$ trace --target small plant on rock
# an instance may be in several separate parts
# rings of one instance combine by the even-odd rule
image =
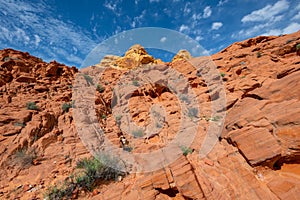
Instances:
[[[300,44],[299,42],[296,46],[296,53],[299,57],[300,55]]]
[[[187,155],[192,153],[193,151],[194,150],[190,148],[185,146],[181,146],[180,148],[182,151],[184,156],[188,156]]]
[[[138,81],[139,80],[133,80],[132,83],[134,86],[139,86],[140,85]]]
[[[121,166],[119,160],[115,158],[108,155],[103,155],[97,158],[85,158],[77,162],[76,169],[75,173],[71,175],[66,179],[62,185],[58,186],[57,185],[50,187],[45,194],[45,199],[72,199],[75,190],[79,191],[82,190],[87,191],[91,191],[98,185],[102,183],[109,181],[117,180],[119,176],[123,176],[126,174],[121,171]]]
[[[88,84],[89,84],[93,85],[93,81],[92,77],[91,77],[87,74],[83,74],[83,76],[85,79],[87,83]]]
[[[69,112],[69,109],[72,108],[72,103],[66,103],[62,104],[62,110],[65,112]]]
[[[132,134],[135,138],[140,137],[144,136],[143,135],[143,131],[140,129],[138,130],[134,130],[132,133]]]
[[[122,117],[121,115],[117,115],[115,118],[116,123],[119,127],[121,125],[121,121]]]
[[[27,109],[30,110],[38,110],[38,107],[35,102],[28,102],[26,105]]]
[[[97,84],[96,90],[100,93],[104,92],[105,88],[100,84]]]
[[[256,56],[257,54],[257,58],[259,58],[263,55],[262,54],[261,52],[257,52]]]
[[[34,159],[36,159],[37,155],[35,149],[31,149],[23,148],[18,150],[17,150],[13,156],[13,159],[14,163],[24,168],[28,167],[33,164]]]
[[[198,115],[198,109],[196,108],[188,108],[188,116],[191,118],[196,118]]]
[[[15,122],[14,125],[15,126],[23,127],[23,128],[27,125],[25,123],[21,122]]]
[[[223,72],[221,72],[220,75],[221,77],[225,77],[225,73]]]
[[[106,120],[107,118],[108,117],[104,114],[102,114],[101,116],[101,120],[102,119]]]

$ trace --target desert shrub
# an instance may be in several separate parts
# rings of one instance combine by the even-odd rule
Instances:
[[[119,127],[121,125],[121,121],[122,117],[121,115],[117,115],[115,118],[116,123]]]
[[[203,118],[207,121],[211,121],[215,122],[220,120],[222,118],[219,116],[212,116],[214,117],[203,116]]]
[[[188,115],[190,118],[194,118],[198,116],[198,109],[196,108],[188,108]]]
[[[123,146],[123,150],[129,152],[130,152],[134,149],[132,147],[125,145],[127,146]]]
[[[225,75],[224,71],[223,73],[222,71],[220,74],[221,77],[224,77]]]
[[[58,186],[59,185],[50,186],[46,191],[44,195],[46,200],[56,200],[67,199],[71,199],[73,194],[73,192],[76,188],[76,184],[72,183],[74,182],[69,182],[65,181],[64,183]]]
[[[160,122],[156,122],[156,127],[158,128],[162,128],[163,126]]]
[[[107,118],[108,117],[104,114],[102,114],[101,116],[101,120],[102,119],[106,120]]]
[[[93,80],[92,77],[91,77],[88,75],[87,74],[83,74],[83,76],[85,79],[88,85],[89,84],[93,84]]]
[[[28,102],[26,105],[27,109],[30,110],[38,110],[38,107],[35,102]]]
[[[72,198],[73,192],[76,188],[80,190],[91,191],[98,185],[105,182],[117,180],[118,176],[124,176],[125,173],[121,171],[119,160],[115,158],[108,155],[103,155],[98,158],[89,158],[91,159],[85,158],[78,161],[76,165],[77,173],[71,175],[66,179],[62,185],[58,186],[57,185],[49,187],[45,195],[45,199],[67,199]]]
[[[105,88],[100,84],[97,84],[96,90],[101,93],[104,92]]]
[[[300,43],[296,45],[296,50],[298,51],[300,48]]]
[[[27,125],[25,123],[21,122],[15,122],[14,125],[15,126],[25,127]]]
[[[257,52],[256,56],[258,57],[256,58],[259,58],[263,55],[262,54],[261,52]]]
[[[143,136],[143,132],[140,128],[139,130],[136,130],[132,131],[132,135],[136,138],[138,137],[142,137]]]
[[[20,166],[21,168],[25,168],[31,166],[33,164],[33,160],[36,159],[37,155],[35,149],[33,149],[21,148],[16,151],[13,156],[13,163]]]
[[[193,151],[194,150],[190,148],[185,146],[181,146],[180,149],[181,147],[181,151],[182,151],[184,156],[188,156],[187,155],[192,153]]]
[[[138,81],[139,80],[133,80],[132,83],[134,86],[139,86],[140,85]]]
[[[186,103],[186,104],[190,104],[191,102],[189,98],[187,98],[189,97],[185,95],[181,95],[180,98],[180,100]]]
[[[68,112],[71,107],[72,109],[72,103],[63,103],[62,105],[62,109],[64,112]]]

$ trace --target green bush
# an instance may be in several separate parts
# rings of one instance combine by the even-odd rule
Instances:
[[[187,155],[192,153],[193,151],[194,150],[188,147],[182,146],[180,147],[182,151],[184,156],[188,156]]]
[[[38,110],[38,108],[36,104],[34,103],[36,102],[28,102],[26,105],[27,109],[30,110]]]
[[[140,86],[139,82],[137,81],[139,80],[133,80],[132,83],[134,86]]]
[[[296,50],[298,51],[300,48],[300,43],[296,45]]]
[[[74,182],[69,182],[65,181],[64,183],[59,186],[57,185],[52,186],[47,189],[45,195],[44,193],[45,199],[50,200],[55,200],[70,199],[72,198],[73,192],[76,188],[76,184],[72,183]]]
[[[96,90],[100,93],[104,92],[105,88],[100,84],[97,84]]]
[[[88,84],[92,84],[93,86],[93,81],[92,77],[88,76],[90,75],[84,74],[83,75],[83,76],[85,79],[87,83]]]
[[[25,127],[27,125],[25,123],[21,122],[15,122],[14,125],[15,126]]]
[[[256,56],[257,54],[257,58],[259,58],[263,55],[262,54],[261,52],[257,52]]]
[[[223,72],[221,72],[220,75],[221,77],[225,77],[225,73]]]
[[[198,109],[196,108],[188,108],[188,116],[191,118],[196,118],[198,115]]]
[[[65,103],[63,104],[62,105],[62,109],[64,112],[68,112],[71,107],[72,109],[72,104],[70,103]]]
[[[50,200],[55,199],[71,199],[73,192],[76,188],[80,190],[91,191],[98,185],[107,181],[112,181],[117,180],[118,176],[123,176],[126,174],[121,171],[119,160],[116,159],[107,155],[103,155],[98,158],[89,158],[91,159],[85,158],[78,161],[76,165],[77,173],[70,175],[64,182],[60,187],[56,185],[48,188],[47,192],[44,194],[45,198]]]
[[[119,127],[121,124],[121,120],[122,116],[121,115],[117,115],[115,118],[116,123]]]
[[[139,129],[140,130],[134,130],[132,133],[132,134],[135,138],[140,137],[144,136],[143,135],[143,131]]]

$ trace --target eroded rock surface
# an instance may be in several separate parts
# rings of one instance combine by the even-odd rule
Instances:
[[[190,113],[190,117],[199,125],[193,143],[176,159],[155,172],[129,174],[120,181],[99,185],[93,192],[82,191],[78,188],[74,197],[81,199],[270,199],[299,199],[300,189],[300,172],[299,168],[300,154],[300,106],[299,102],[300,94],[298,89],[300,85],[300,57],[297,53],[296,45],[300,43],[300,32],[292,34],[281,36],[258,37],[235,43],[211,57],[190,58],[186,51],[169,63],[158,62],[139,45],[134,46],[122,57],[108,56],[98,65],[80,71],[85,74],[81,80],[89,87],[93,86],[88,76],[92,76],[96,69],[102,70],[103,74],[94,83],[96,91],[90,93],[86,91],[80,94],[82,99],[87,98],[95,103],[95,113],[100,126],[108,139],[116,148],[129,150],[133,153],[154,151],[170,144],[176,137],[184,112],[179,104],[190,100],[185,96],[176,96],[171,84],[143,84],[138,77],[122,78],[132,69],[141,66],[145,69],[158,63],[156,67],[157,73],[170,69],[177,71],[183,76],[172,77],[176,80],[185,77],[190,87],[178,84],[183,91],[193,91],[199,104],[199,112]],[[70,68],[55,62],[47,63],[26,53],[7,49],[0,52],[0,176],[0,198],[9,199],[42,199],[47,187],[65,179],[72,173],[77,161],[81,158],[91,156],[79,137],[72,114],[74,109],[62,110],[62,104],[73,102],[72,89],[77,71],[74,67]],[[121,78],[121,83],[126,82],[133,90],[132,95],[128,97],[129,105],[124,111],[128,112],[137,125],[151,127],[153,120],[150,115],[151,105],[158,104],[164,109],[163,117],[157,118],[154,124],[158,131],[152,134],[139,137],[122,131],[124,118],[113,115],[111,106],[121,102],[113,98],[115,90],[120,83]],[[199,159],[199,152],[210,126],[219,124],[221,119],[213,115],[212,102],[221,99],[220,88],[209,89],[210,83],[203,76],[213,61],[220,74],[211,77],[210,81],[222,80],[226,96],[226,119],[215,146],[204,158]],[[82,125],[88,125],[89,121],[82,119]],[[30,110],[28,102],[34,102]],[[156,78],[157,83],[166,81]]]

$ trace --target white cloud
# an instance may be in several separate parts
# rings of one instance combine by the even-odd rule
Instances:
[[[218,6],[222,6],[228,2],[230,0],[220,0],[217,5]]]
[[[132,21],[131,26],[133,28],[137,27],[136,26],[136,22],[134,21]]]
[[[114,12],[116,11],[117,5],[116,3],[108,2],[107,1],[104,5],[104,7],[105,7],[110,10]]]
[[[271,5],[269,4],[263,8],[258,10],[256,10],[247,15],[243,17],[241,21],[244,23],[248,22],[252,22],[271,21],[275,21],[279,19],[277,15],[282,13],[288,9],[289,7],[289,2],[288,2],[285,0],[280,0],[273,5]]]
[[[300,20],[300,11],[291,19],[294,20]]]
[[[191,8],[188,6],[190,6],[190,2],[188,2],[185,4],[184,11],[183,9],[184,15],[190,14],[189,13],[191,12]]]
[[[221,28],[223,25],[223,23],[221,22],[214,22],[212,25],[211,29],[213,30],[217,30]]]
[[[267,35],[265,36],[271,35],[275,35],[288,34],[293,33],[300,30],[300,24],[298,23],[293,22],[288,25],[288,26],[283,29],[272,29],[267,32],[262,34],[263,35]]]
[[[211,7],[210,6],[206,6],[203,11],[203,18],[207,18],[211,16],[212,12]]]
[[[134,27],[139,26],[142,24],[142,20],[144,19],[146,14],[146,10],[143,10],[141,14],[133,18],[131,25],[132,28],[136,28]]]
[[[194,39],[199,42],[200,41],[204,39],[202,36],[198,36]]]
[[[182,24],[179,29],[180,32],[183,32],[189,30],[188,26]]]
[[[117,5],[121,2],[117,1],[113,1],[109,2],[111,1],[107,1],[104,3],[104,7],[105,7],[110,10],[117,16],[119,16],[117,17],[121,16],[120,9],[121,8]]]
[[[267,36],[274,35],[278,35],[282,34],[282,30],[276,29],[271,29],[273,30],[269,30],[268,32],[262,34],[262,35]]]
[[[166,37],[162,37],[160,40],[160,42],[164,43],[167,39]]]
[[[282,34],[289,34],[300,30],[300,24],[298,23],[292,22],[294,23],[289,24],[285,29],[284,27]]]
[[[82,61],[82,57],[95,47],[96,43],[91,39],[87,33],[69,21],[65,22],[60,20],[53,14],[53,10],[47,2],[43,1],[35,2],[35,3],[28,1],[25,2],[21,1],[17,3],[10,1],[1,1],[0,8],[1,12],[6,12],[5,16],[0,17],[0,24],[5,24],[5,26],[0,27],[0,48],[10,47],[25,51],[29,51],[32,55],[37,55],[47,61],[53,60],[54,59],[65,63],[79,66]],[[76,54],[73,54],[73,47],[79,50]],[[41,45],[42,42],[50,45]]]
[[[34,36],[35,38],[35,45],[36,47],[40,45],[38,44],[42,41],[41,40],[39,36],[35,34]]]
[[[199,20],[203,17],[202,16],[201,14],[195,14],[195,12],[192,16],[192,18],[195,22],[195,20]]]
[[[216,39],[220,37],[220,34],[215,34],[214,36],[213,34],[213,39]]]

